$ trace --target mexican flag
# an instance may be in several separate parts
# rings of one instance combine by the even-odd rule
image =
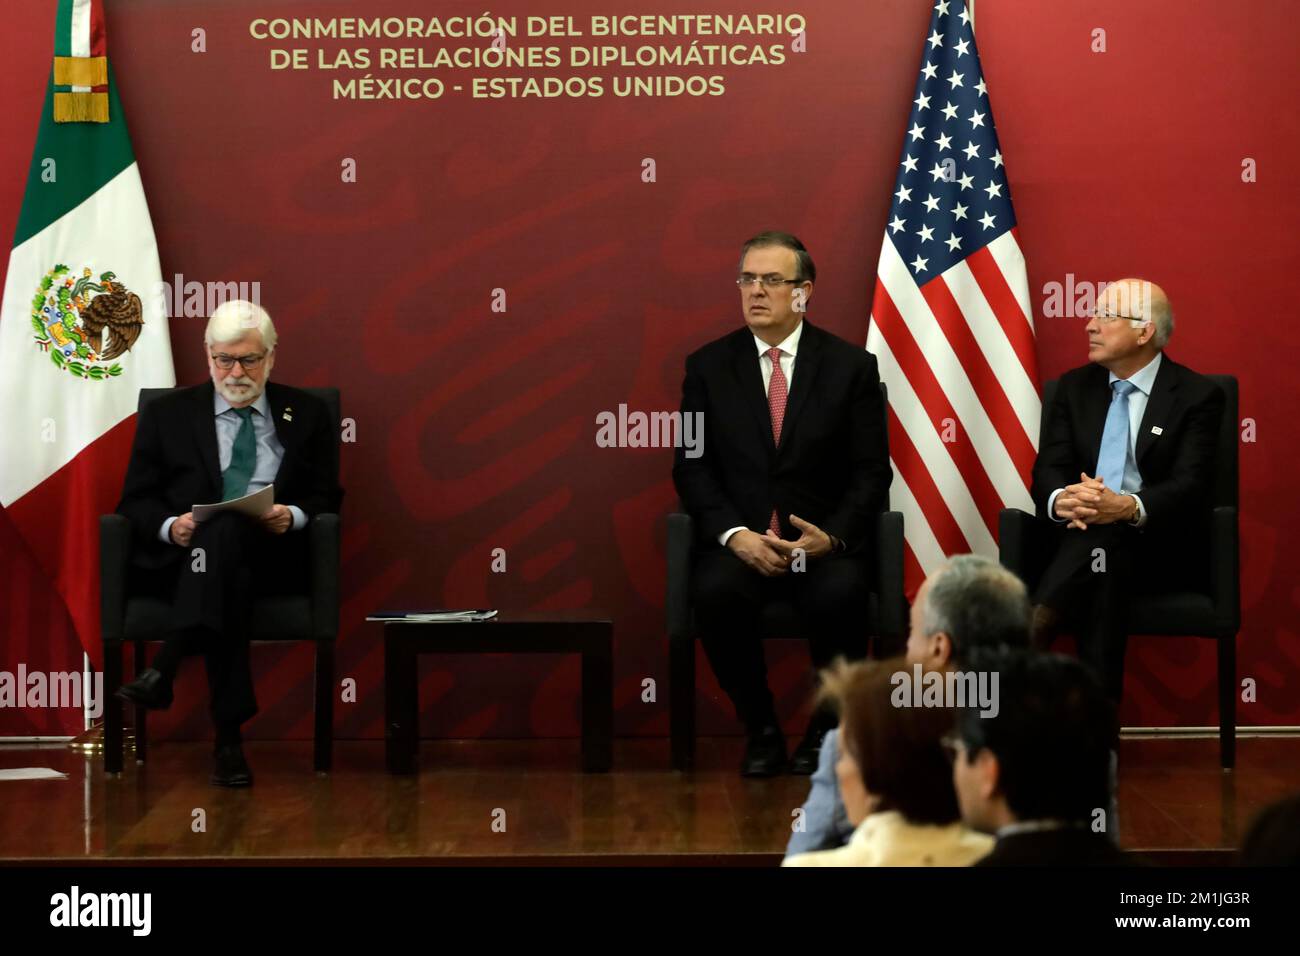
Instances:
[[[106,49],[102,0],[58,0],[54,60],[0,306],[0,505],[28,546],[52,599],[63,599],[85,651],[99,661],[98,515],[115,509],[128,459],[139,389],[175,384],[155,236]]]

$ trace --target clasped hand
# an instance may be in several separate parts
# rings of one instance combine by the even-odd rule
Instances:
[[[1054,508],[1056,516],[1068,522],[1068,527],[1086,530],[1089,525],[1099,525],[1131,520],[1136,512],[1136,503],[1132,496],[1118,494],[1106,487],[1101,479],[1081,473],[1080,482],[1066,486],[1056,498]]]
[[[736,532],[727,541],[728,547],[747,565],[765,576],[777,576],[788,571],[797,551],[801,549],[807,558],[817,558],[830,552],[834,546],[830,535],[817,527],[792,514],[789,521],[802,533],[798,540],[787,541],[774,534],[770,529],[763,534],[744,529]]]

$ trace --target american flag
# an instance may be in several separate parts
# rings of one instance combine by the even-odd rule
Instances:
[[[933,8],[878,267],[867,347],[877,358],[888,389],[893,508],[905,514],[908,594],[948,555],[972,551],[996,558],[998,513],[1004,506],[1033,510],[1028,486],[1037,450],[1040,407],[1034,333],[1025,263],[1018,241],[1006,170],[975,43],[972,18],[964,0],[940,0]]]

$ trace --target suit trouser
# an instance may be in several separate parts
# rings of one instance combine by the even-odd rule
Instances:
[[[762,637],[763,606],[774,600],[789,600],[797,610],[808,641],[813,666],[820,670],[839,656],[857,660],[866,657],[870,635],[867,630],[871,561],[859,555],[830,555],[807,561],[806,570],[768,578],[749,568],[728,548],[709,549],[696,553],[692,580],[693,602],[700,639],[716,678],[735,706],[737,716],[751,732],[776,721],[774,702],[768,684]]]
[[[159,594],[172,593],[174,630],[154,665],[170,679],[181,657],[202,654],[205,658],[212,720],[218,729],[237,727],[258,713],[249,656],[250,610],[255,598],[303,590],[306,577],[306,554],[304,532],[267,533],[254,519],[231,513],[223,513],[196,526],[189,548],[183,551],[181,562],[157,575],[145,587]]]
[[[1110,699],[1117,704],[1122,695],[1130,597],[1134,594],[1174,588],[1186,573],[1184,562],[1160,548],[1148,533],[1126,524],[1092,525],[1085,531],[1066,528],[1055,529],[1058,539],[1054,553],[1034,593],[1034,603],[1048,606],[1060,615],[1066,628],[1076,634],[1080,659],[1094,670]]]

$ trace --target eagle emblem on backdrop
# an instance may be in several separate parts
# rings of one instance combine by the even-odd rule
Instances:
[[[57,367],[81,379],[104,380],[121,375],[122,367],[118,360],[129,351],[139,338],[144,323],[141,299],[108,270],[96,278],[88,266],[75,279],[68,265],[57,264],[44,275],[32,301],[32,324],[37,345]]]

